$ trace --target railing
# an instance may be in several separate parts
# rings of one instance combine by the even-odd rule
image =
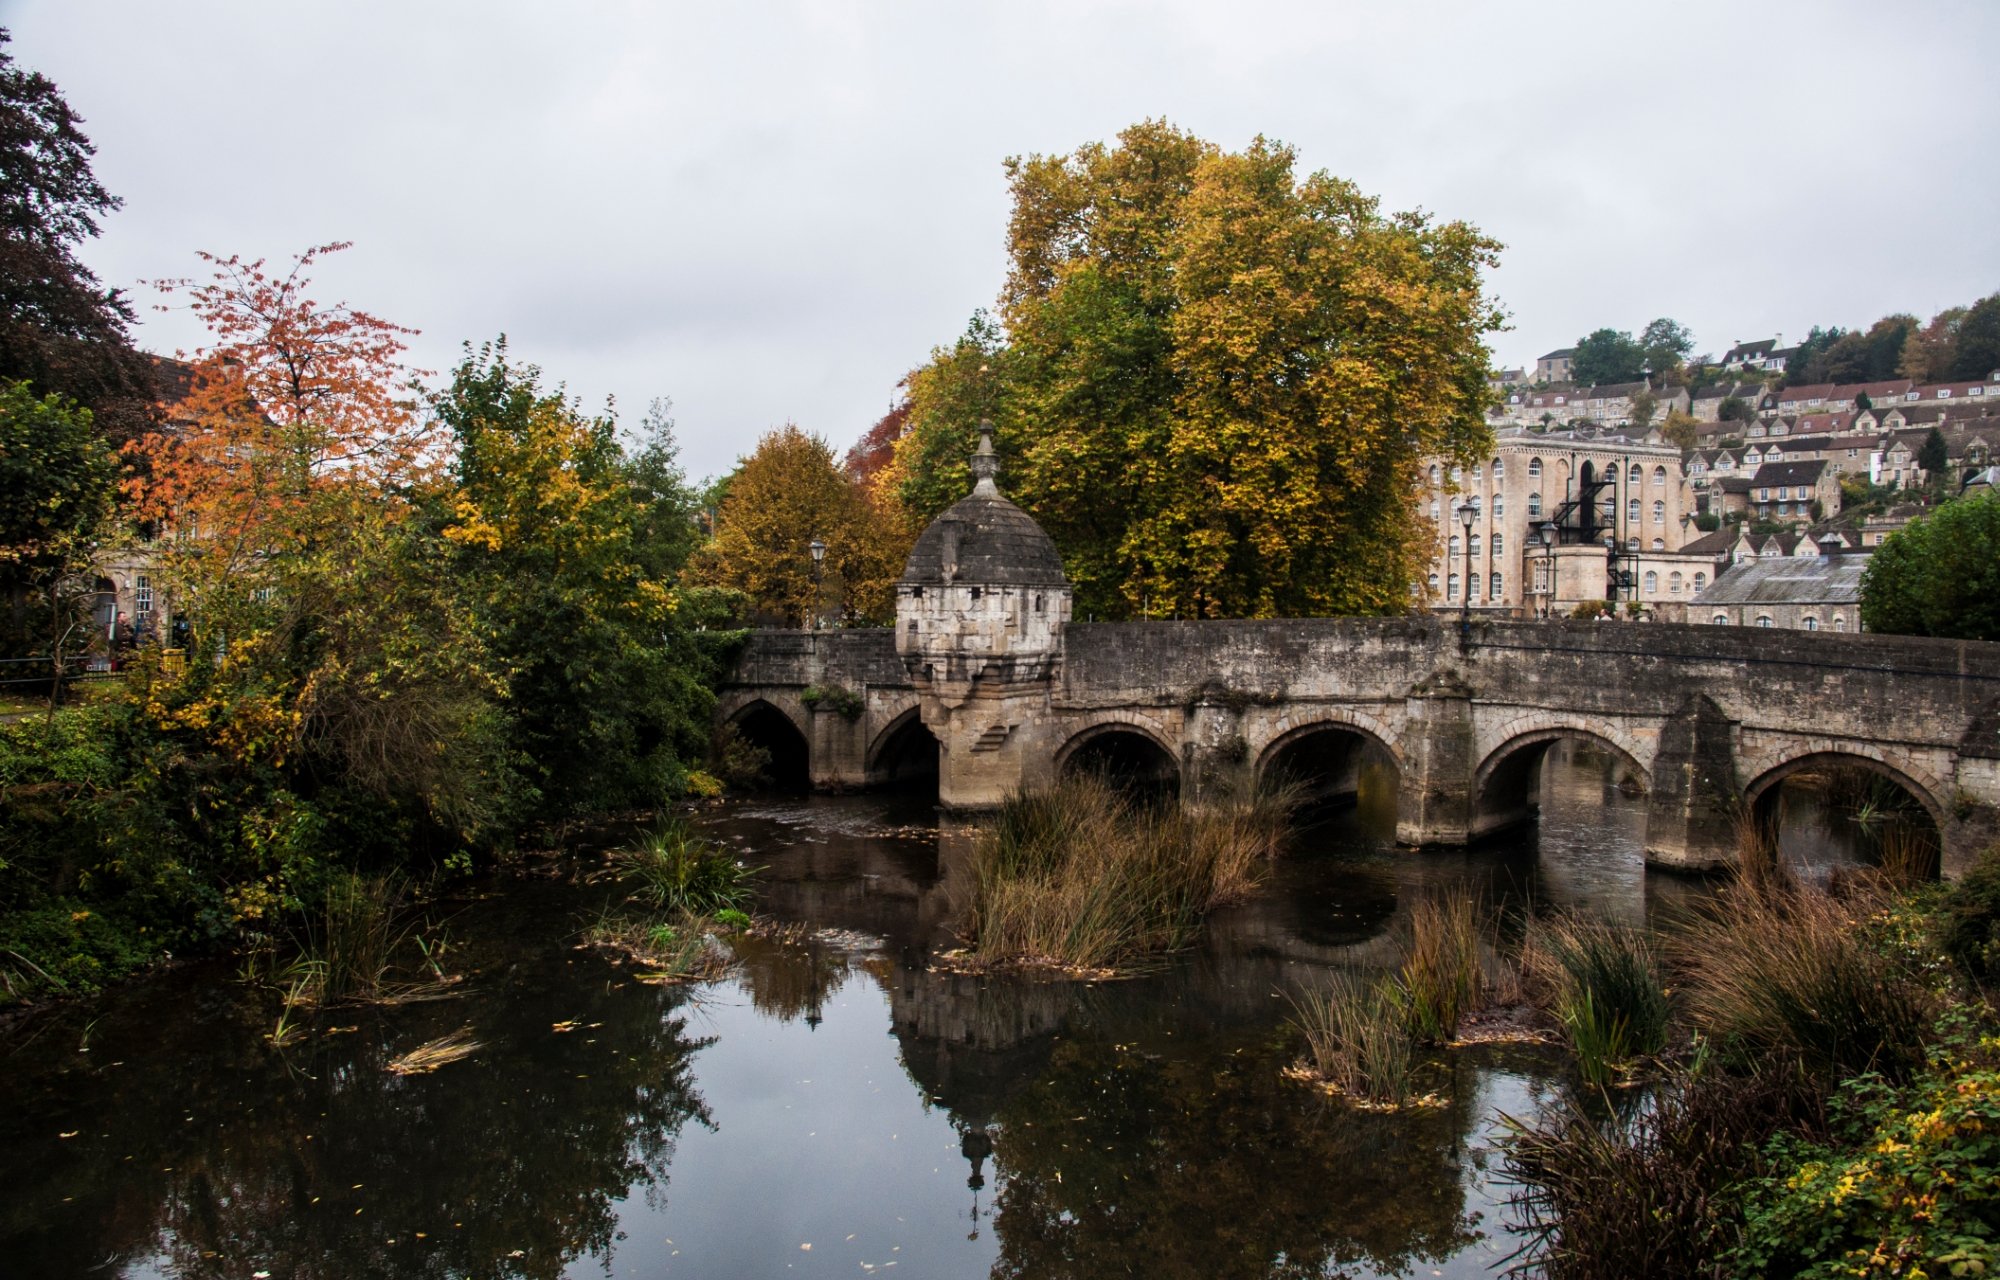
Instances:
[[[5,695],[8,703],[27,701],[47,702],[51,697],[60,705],[72,688],[122,680],[133,652],[115,656],[85,652],[58,662],[49,656],[0,659],[0,695]],[[185,650],[176,648],[158,650],[161,668],[168,671],[179,670],[185,661]],[[17,709],[12,707],[0,707],[0,711]]]

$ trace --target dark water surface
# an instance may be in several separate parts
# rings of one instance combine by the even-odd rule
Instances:
[[[967,837],[937,831],[927,807],[873,796],[736,804],[703,820],[767,875],[761,910],[816,930],[806,942],[743,941],[733,977],[696,988],[649,986],[576,942],[608,892],[558,876],[489,882],[449,923],[464,994],[432,1003],[335,1012],[286,1053],[268,1046],[277,1001],[215,966],[175,969],[95,1001],[37,1014],[1,1040],[0,1275],[12,1277],[694,1276],[1481,1276],[1512,1249],[1495,1151],[1500,1113],[1528,1116],[1562,1078],[1561,1061],[1535,1049],[1462,1050],[1432,1067],[1442,1106],[1390,1115],[1354,1111],[1279,1076],[1294,1055],[1284,994],[1340,968],[1389,964],[1398,920],[1426,885],[1472,881],[1502,897],[1644,920],[1700,889],[1641,869],[1642,801],[1618,793],[1607,761],[1573,751],[1550,756],[1540,829],[1468,852],[1400,853],[1388,845],[1382,792],[1306,833],[1258,898],[1216,916],[1205,944],[1140,978],[1092,985],[933,973],[926,956],[950,940]],[[432,1075],[392,1076],[389,1058],[464,1025],[482,1047]]]

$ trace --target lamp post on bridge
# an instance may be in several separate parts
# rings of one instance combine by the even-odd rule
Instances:
[[[1470,647],[1470,602],[1472,587],[1472,557],[1470,545],[1470,533],[1478,512],[1469,500],[1459,504],[1456,509],[1463,532],[1465,568],[1461,599],[1461,625],[1460,632],[1461,648]]]
[[[820,630],[822,607],[822,569],[828,545],[818,536],[810,541],[809,549],[813,565],[812,631]]]
[[[1554,549],[1558,545],[1559,529],[1553,520],[1543,523],[1540,527],[1540,537],[1543,555],[1543,573],[1541,611],[1542,619],[1551,617],[1556,580]]]

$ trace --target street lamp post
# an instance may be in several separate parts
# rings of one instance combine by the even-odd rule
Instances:
[[[1470,638],[1470,600],[1472,588],[1472,557],[1470,545],[1470,532],[1478,513],[1476,508],[1468,501],[1458,505],[1457,513],[1464,540],[1465,573],[1461,586],[1461,647],[1468,647]]]
[[[810,541],[809,549],[813,565],[813,579],[814,591],[812,603],[812,630],[817,631],[821,623],[821,597],[822,569],[828,545],[820,538],[816,537]]]
[[[1555,521],[1547,521],[1541,527],[1541,539],[1543,548],[1544,572],[1542,615],[1545,620],[1551,615],[1556,583],[1556,570],[1553,552],[1558,543],[1559,529]]]

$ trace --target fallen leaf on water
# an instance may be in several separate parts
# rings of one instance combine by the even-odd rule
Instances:
[[[59,1132],[58,1139],[68,1139],[76,1137],[80,1131],[70,1131],[66,1132]]]

